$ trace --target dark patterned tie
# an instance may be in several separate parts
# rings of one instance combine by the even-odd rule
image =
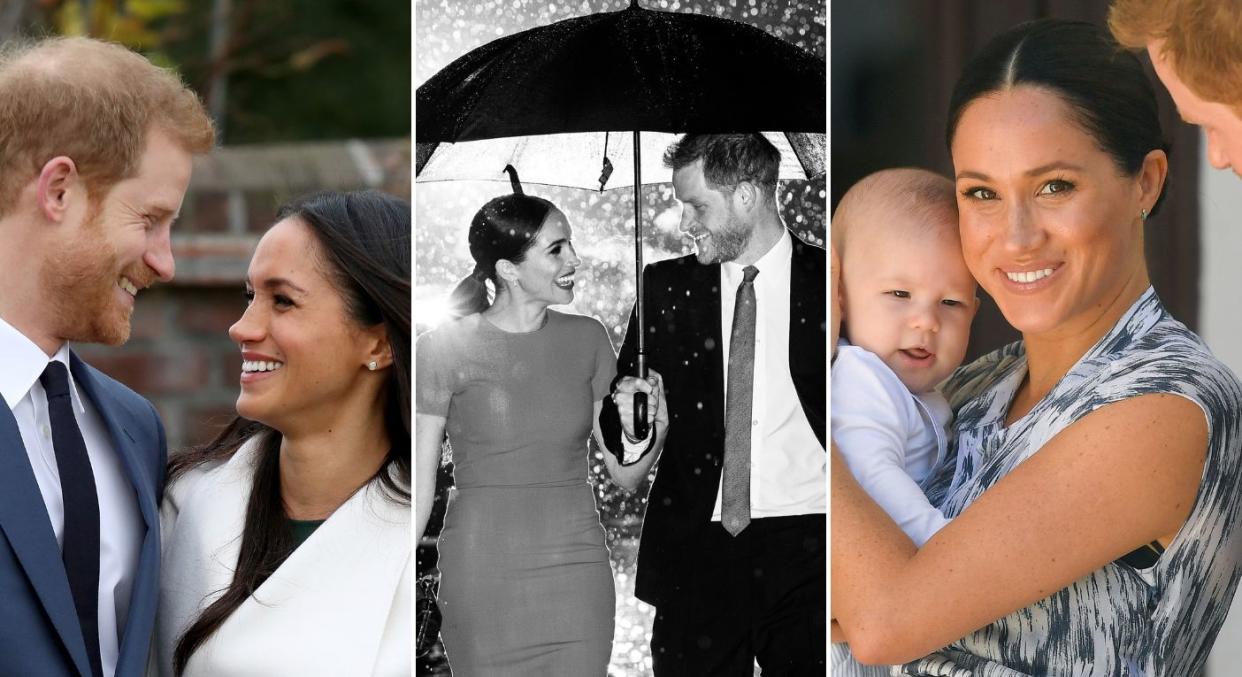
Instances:
[[[82,631],[93,675],[102,677],[98,624],[98,591],[100,544],[100,529],[97,490],[85,444],[72,409],[67,370],[63,363],[51,360],[39,379],[46,393],[54,448],[63,496],[64,518],[62,556],[72,596]]]
[[[744,268],[744,278],[737,290],[730,341],[728,379],[726,397],[725,445],[723,471],[722,506],[722,526],[735,537],[751,522],[750,507],[751,441],[754,351],[756,314],[756,301],[753,282],[759,271],[752,265]]]

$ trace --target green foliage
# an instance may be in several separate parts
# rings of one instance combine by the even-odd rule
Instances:
[[[410,135],[410,46],[411,4],[405,0],[231,0],[226,45],[220,54],[211,54],[212,10],[219,0],[48,0],[42,4],[49,29],[64,35],[86,35],[113,40],[141,52],[157,64],[177,68],[206,101],[224,73],[227,78],[223,124],[225,141],[231,144],[351,138],[405,137]]]

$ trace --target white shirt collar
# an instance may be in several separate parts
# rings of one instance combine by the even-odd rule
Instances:
[[[21,400],[26,397],[51,360],[61,361],[69,371],[70,367],[69,346],[67,342],[50,358],[32,341],[2,318],[0,318],[0,359],[0,392],[10,409],[14,409]],[[71,397],[76,409],[80,414],[85,410],[70,370],[69,380]]]
[[[761,273],[767,273],[766,279],[772,279],[783,270],[787,272],[790,268],[793,247],[791,237],[787,229],[782,228],[782,232],[776,243],[753,264]],[[740,282],[744,275],[744,266],[732,261],[722,262],[722,270],[726,280],[736,280]],[[764,278],[761,274],[758,278]]]

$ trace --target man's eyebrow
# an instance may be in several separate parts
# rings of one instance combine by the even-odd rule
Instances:
[[[147,211],[159,217],[171,217],[171,221],[176,221],[180,216],[180,210],[165,204],[156,202],[147,206]]]

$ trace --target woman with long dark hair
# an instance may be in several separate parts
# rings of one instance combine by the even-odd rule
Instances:
[[[416,533],[421,537],[430,515],[441,448],[446,432],[453,448],[455,484],[439,542],[441,633],[454,674],[480,677],[507,675],[566,675],[600,677],[607,673],[613,629],[615,593],[603,532],[587,475],[587,442],[592,433],[615,372],[615,357],[606,329],[595,319],[548,309],[574,300],[574,275],[581,264],[566,216],[548,200],[524,194],[513,173],[514,194],[491,199],[472,219],[468,240],[475,267],[453,295],[462,317],[421,336],[418,340]],[[667,416],[658,375],[653,373],[654,448],[633,465],[624,466],[605,452],[605,464],[618,485],[631,490],[644,480],[665,438]]]
[[[946,135],[953,159],[963,253],[968,267],[1023,339],[964,366],[942,386],[956,416],[956,439],[950,458],[924,485],[929,499],[951,522],[918,549],[859,487],[835,450],[832,454],[832,595],[834,628],[861,661],[904,664],[905,675],[1193,675],[1201,672],[1242,574],[1242,495],[1235,486],[1242,467],[1242,385],[1193,332],[1166,312],[1149,279],[1144,246],[1144,225],[1162,197],[1169,163],[1152,86],[1139,62],[1098,27],[1079,22],[1044,20],[1020,25],[991,40],[965,67],[951,98]]]
[[[246,674],[279,675],[409,675],[411,667],[410,412],[411,221],[409,204],[378,192],[312,194],[280,208],[277,222],[259,241],[246,278],[247,309],[229,333],[242,352],[238,417],[211,443],[172,458],[163,514],[164,546],[158,645],[159,672],[167,676]]]

